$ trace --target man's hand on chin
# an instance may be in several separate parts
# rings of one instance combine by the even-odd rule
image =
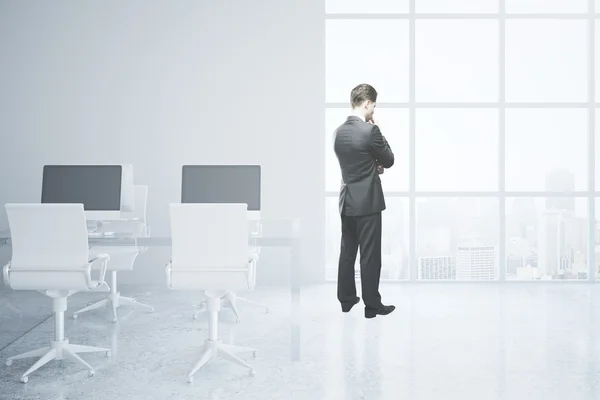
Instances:
[[[383,174],[384,172],[384,167],[381,165],[377,164],[377,173],[379,174]]]

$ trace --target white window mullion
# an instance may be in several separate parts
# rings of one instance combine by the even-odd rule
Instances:
[[[499,153],[498,160],[498,188],[501,194],[499,201],[499,215],[498,272],[498,278],[501,282],[505,281],[506,275],[506,205],[505,165],[506,159],[505,150],[506,146],[505,133],[505,40],[506,36],[505,31],[505,0],[499,0],[499,31],[498,38],[499,42],[498,49],[499,74],[498,85],[499,102],[498,117],[498,149]]]
[[[595,228],[596,224],[595,217],[595,199],[594,195],[595,189],[595,118],[596,113],[595,102],[595,29],[596,20],[595,17],[595,0],[588,0],[588,7],[588,88],[588,171],[588,189],[589,193],[588,202],[588,226],[589,230],[588,247],[588,280],[592,282],[596,280],[595,240]]]
[[[416,61],[415,57],[416,51],[416,38],[415,34],[416,30],[415,12],[416,8],[415,0],[410,0],[409,7],[410,18],[409,21],[409,118],[410,122],[409,133],[409,215],[409,250],[410,260],[409,264],[410,272],[409,276],[411,281],[418,281],[418,265],[416,237],[416,198],[415,194],[416,190],[416,162],[415,158],[416,152],[416,109],[415,105],[416,101]]]

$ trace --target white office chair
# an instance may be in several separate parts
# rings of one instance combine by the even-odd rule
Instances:
[[[92,302],[85,307],[77,311],[73,314],[73,318],[77,319],[78,315],[84,312],[104,307],[111,306],[113,318],[113,322],[118,322],[117,310],[122,304],[141,307],[150,312],[154,311],[154,307],[140,303],[133,298],[121,296],[117,288],[117,272],[122,271],[131,271],[138,255],[147,250],[145,247],[131,246],[95,246],[90,249],[91,254],[102,253],[110,255],[110,260],[107,269],[111,274],[110,292],[107,297],[96,302]],[[149,231],[146,219],[147,193],[148,188],[144,185],[136,185],[134,189],[135,191],[135,212],[121,212],[122,219],[115,221],[106,221],[103,225],[102,230],[118,233],[126,233],[138,236],[148,236]]]
[[[236,322],[240,323],[240,314],[239,310],[237,306],[238,302],[240,302],[255,306],[260,308],[264,308],[266,313],[270,312],[268,306],[250,300],[242,297],[238,297],[235,293],[229,291],[220,299],[225,301],[225,305],[233,311],[236,318]],[[193,319],[198,319],[199,315],[207,311],[207,300],[203,300],[198,306],[198,310],[193,314]],[[251,250],[259,256],[261,248],[258,246],[254,246]],[[256,224],[252,224],[254,229],[256,229]],[[256,235],[260,232],[255,232]],[[258,230],[260,231],[260,227]]]
[[[175,290],[203,290],[208,299],[207,304],[209,315],[209,336],[205,343],[205,351],[188,376],[188,381],[192,382],[194,374],[204,365],[219,355],[232,362],[249,369],[253,377],[254,369],[234,353],[251,352],[256,356],[257,349],[223,344],[218,336],[218,314],[221,304],[221,300],[229,291],[246,289],[251,291],[255,285],[255,272],[257,256],[248,245],[248,221],[246,204],[170,204],[172,244],[172,261],[167,264],[166,270],[168,288]]]
[[[105,254],[97,254],[94,259],[89,258],[87,230],[83,204],[5,204],[12,240],[12,259],[3,269],[5,283],[15,290],[36,290],[53,299],[53,309],[55,325],[55,336],[50,346],[8,358],[7,365],[11,365],[14,360],[35,357],[42,357],[22,375],[21,381],[26,383],[30,374],[52,360],[71,359],[87,368],[91,377],[94,373],[93,368],[76,353],[105,352],[108,357],[111,349],[72,344],[64,337],[64,314],[67,308],[67,297],[79,291],[106,292],[110,289],[104,281],[109,256]],[[102,261],[98,280],[93,280],[91,274],[92,264],[96,261]]]

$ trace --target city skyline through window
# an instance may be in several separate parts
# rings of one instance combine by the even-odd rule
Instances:
[[[328,0],[326,11],[326,160],[327,242],[326,279],[336,280],[341,233],[337,200],[341,177],[332,142],[334,131],[350,113],[349,92],[357,83],[370,83],[380,92],[375,117],[396,155],[396,165],[381,176],[388,207],[383,213],[382,280],[521,281],[595,280],[598,272],[596,200],[599,175],[595,160],[595,150],[600,150],[596,124],[598,115],[596,99],[600,87],[595,75],[598,38],[597,16],[590,2],[553,0],[548,2],[501,0],[442,2],[435,0],[377,1],[376,11],[363,10],[359,4]],[[356,61],[356,46],[372,49],[379,62]],[[378,34],[362,39],[358,32],[367,29]]]

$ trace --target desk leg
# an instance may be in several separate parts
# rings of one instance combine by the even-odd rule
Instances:
[[[292,361],[300,361],[301,326],[302,317],[301,308],[301,263],[301,249],[300,240],[296,239],[291,249],[290,276],[291,302],[291,357]]]

